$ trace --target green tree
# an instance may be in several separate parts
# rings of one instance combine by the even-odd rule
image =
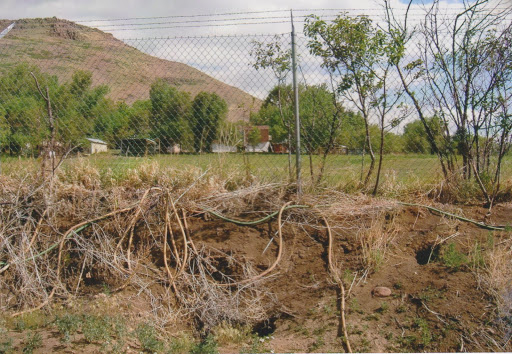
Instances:
[[[257,144],[258,145],[261,141],[261,134],[260,129],[256,128],[258,127],[253,127],[249,132],[247,138],[249,145],[253,147],[253,153]]]
[[[290,180],[292,177],[292,167],[291,156],[292,146],[293,110],[290,103],[293,102],[293,92],[290,85],[286,85],[287,77],[291,69],[291,49],[283,49],[282,40],[279,36],[275,36],[273,40],[269,42],[262,42],[254,41],[251,53],[255,60],[253,67],[258,70],[262,70],[271,69],[277,81],[277,85],[273,89],[267,97],[266,103],[268,119],[275,120],[280,118],[281,124],[272,124],[274,131],[271,131],[272,137],[278,138],[275,141],[286,144],[288,148],[288,167]],[[282,137],[285,133],[286,137]]]
[[[66,148],[75,147],[81,144],[84,138],[93,132],[94,123],[100,112],[98,107],[104,105],[109,101],[104,97],[108,92],[108,87],[104,86],[92,87],[92,74],[82,71],[75,73],[69,83],[60,84],[56,76],[51,76],[40,72],[37,67],[23,63],[7,71],[5,75],[0,78],[0,103],[4,129],[3,135],[2,150],[15,154],[36,155],[40,146],[47,145],[49,141],[54,140]],[[45,98],[49,98],[53,121],[54,131],[53,138],[50,130],[50,123],[48,106]],[[40,93],[36,85],[39,84]]]
[[[424,124],[421,120],[415,120],[408,123],[404,126],[403,140],[404,138],[404,151],[407,152],[436,154],[432,148]],[[435,117],[425,118],[425,123],[433,136],[438,147],[443,148],[444,141],[443,134],[444,129],[442,119]]]
[[[159,139],[162,147],[172,147],[173,145],[183,143],[182,139],[186,134],[188,127],[186,120],[190,115],[191,100],[188,93],[179,91],[177,88],[171,86],[164,79],[158,79],[151,87],[150,91],[151,111],[151,118],[152,136]]]
[[[489,141],[493,140],[504,148],[510,140],[510,124],[502,125],[498,123],[508,115],[510,104],[503,106],[501,102],[510,102],[512,73],[512,50],[510,44],[512,37],[512,27],[508,18],[512,13],[512,8],[506,5],[502,11],[496,11],[495,3],[484,0],[478,0],[461,3],[462,8],[451,18],[440,16],[440,0],[434,0],[425,12],[424,20],[417,27],[409,23],[410,2],[405,16],[394,16],[389,0],[385,0],[387,32],[394,42],[393,62],[398,73],[402,84],[424,126],[431,149],[437,154],[443,172],[446,178],[457,176],[467,179],[475,178],[490,206],[493,202],[500,185],[499,178],[504,150],[500,148],[493,173],[488,170],[489,154]],[[444,127],[450,127],[442,131],[442,146],[438,145],[438,139],[427,123],[427,118],[433,110],[442,121]],[[414,57],[405,49],[413,38],[420,54]],[[492,175],[492,192],[488,191],[480,179]],[[462,167],[458,163],[459,153],[462,158]]]
[[[226,102],[215,93],[201,92],[193,99],[191,110],[190,127],[194,137],[194,148],[196,152],[211,152],[212,142],[216,139],[220,124],[226,117],[228,110]]]
[[[391,43],[384,32],[380,29],[366,16],[358,16],[352,17],[345,14],[339,14],[330,24],[313,15],[307,17],[304,32],[309,39],[308,46],[311,53],[322,59],[322,65],[328,72],[334,87],[333,94],[341,96],[334,101],[346,101],[356,108],[364,119],[366,138],[365,144],[368,148],[371,161],[363,186],[367,185],[374,170],[375,164],[375,156],[372,139],[370,132],[371,118],[376,116],[379,120],[380,136],[379,161],[376,180],[373,192],[375,194],[378,187],[384,149],[385,129],[395,126],[399,123],[396,119],[389,122],[385,121],[387,116],[394,106],[398,104],[402,95],[401,90],[393,90],[388,80],[392,66],[389,56]]]

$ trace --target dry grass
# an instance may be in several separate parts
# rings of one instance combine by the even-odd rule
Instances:
[[[10,291],[0,292],[0,306],[3,311],[21,313],[47,305],[55,298],[70,298],[87,292],[85,282],[104,283],[114,292],[130,286],[151,305],[146,314],[160,329],[183,317],[193,319],[198,327],[208,331],[223,323],[250,325],[264,320],[276,302],[251,265],[214,249],[195,246],[187,228],[185,214],[216,210],[229,215],[244,215],[252,219],[261,217],[296,196],[288,187],[278,184],[259,184],[253,180],[248,186],[240,176],[223,176],[194,168],[177,170],[160,168],[158,164],[144,164],[128,171],[125,180],[109,179],[109,174],[102,174],[84,159],[79,159],[52,177],[42,181],[37,174],[28,172],[21,178],[0,176],[0,213],[1,287]],[[320,207],[313,209],[295,209],[287,212],[286,221],[305,230],[310,227],[325,231],[320,214],[330,220],[334,234],[356,227],[358,217],[378,214],[393,204],[327,190],[316,195],[307,195],[299,202]],[[374,257],[387,243],[379,239],[369,239],[381,224],[374,224],[364,238],[365,249]],[[217,267],[219,257],[227,261],[234,275],[224,275]],[[260,280],[229,287],[221,284],[249,278]],[[233,191],[232,180],[242,181]],[[165,267],[155,266],[164,259]],[[165,290],[155,291],[154,284]]]
[[[499,314],[505,321],[512,322],[512,261],[512,238],[509,234],[505,234],[505,239],[495,244],[493,243],[489,249],[483,254],[483,270],[478,273],[481,287],[489,294],[493,297],[496,303]]]

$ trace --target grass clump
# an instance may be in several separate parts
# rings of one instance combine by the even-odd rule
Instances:
[[[63,336],[63,342],[70,342],[73,337],[78,331],[81,325],[82,320],[81,316],[73,314],[65,314],[62,316],[57,316],[54,323],[58,330]]]
[[[33,353],[34,350],[42,346],[42,337],[39,333],[35,332],[31,332],[33,333],[28,333],[25,341],[24,342],[24,346],[22,350],[23,353],[29,354]]]
[[[464,254],[456,249],[456,245],[453,242],[443,247],[439,259],[442,264],[454,271],[458,271],[462,267],[468,264],[468,257]]]
[[[423,347],[427,347],[431,342],[432,340],[432,336],[428,323],[425,319],[421,318],[417,317],[414,322],[415,326],[419,328],[420,334],[420,343]]]
[[[0,323],[0,353],[9,353],[13,351],[12,344],[13,346],[12,340],[9,336],[8,334],[8,330],[4,327],[4,322],[3,319]]]
[[[152,353],[157,352],[161,352],[164,348],[164,343],[158,339],[158,335],[156,329],[152,325],[148,324],[141,324],[136,328],[135,333],[143,351]]]
[[[214,336],[210,334],[202,341],[196,344],[191,348],[190,353],[193,354],[213,354],[218,353],[218,344],[215,340]]]

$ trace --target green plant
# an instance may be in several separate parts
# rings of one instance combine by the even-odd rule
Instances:
[[[426,288],[419,293],[419,299],[425,302],[428,302],[435,298],[439,299],[444,297],[441,290],[427,286]]]
[[[263,337],[259,337],[258,335],[253,335],[250,347],[246,347],[242,348],[240,352],[243,353],[256,353],[271,352],[271,351],[267,346],[267,341],[271,338],[267,336]]]
[[[42,338],[40,334],[35,332],[33,333],[28,333],[25,341],[24,342],[24,346],[22,350],[23,353],[33,353],[34,349],[41,347],[42,343]]]
[[[364,312],[361,307],[357,299],[358,298],[352,298],[349,303],[349,308],[350,310],[360,314],[364,314]]]
[[[403,304],[402,304],[398,306],[395,311],[397,312],[395,313],[403,313],[407,311],[407,307]]]
[[[414,324],[419,328],[421,337],[421,343],[424,347],[428,346],[431,342],[432,340],[432,336],[428,323],[425,319],[419,317],[415,319]]]
[[[192,347],[190,353],[193,354],[214,354],[218,352],[218,347],[217,343],[212,335],[208,335],[204,340],[198,343]]]
[[[66,314],[62,316],[57,316],[54,322],[59,332],[64,335],[63,342],[70,342],[71,338],[78,330],[80,326],[82,319],[80,316],[72,314]]]
[[[110,296],[111,294],[111,290],[108,284],[107,283],[103,283],[102,286],[102,290],[105,295]]]
[[[374,313],[370,314],[364,317],[364,320],[369,321],[377,321],[381,318],[380,317],[378,314]]]
[[[154,353],[152,352],[161,352],[163,349],[163,343],[158,339],[156,331],[154,327],[148,324],[141,324],[136,328],[135,332],[143,351]]]
[[[389,304],[385,301],[381,303],[381,305],[376,311],[381,314],[386,313],[389,309]]]
[[[441,251],[440,260],[445,266],[455,271],[459,270],[460,268],[468,263],[468,259],[466,255],[457,250],[455,244],[453,242],[443,247]]]
[[[169,353],[189,353],[194,344],[193,339],[189,335],[183,334],[173,339],[172,339],[169,344],[167,351]]]
[[[316,350],[323,346],[325,343],[324,339],[322,335],[318,335],[315,340],[308,348],[308,352],[311,352]]]
[[[12,347],[12,340],[13,339],[8,336],[8,332],[5,328],[1,327],[0,328],[0,353],[8,353],[12,352],[13,348]]]
[[[247,339],[251,337],[251,328],[248,326],[234,326],[224,322],[212,329],[212,333],[216,342],[221,345],[231,343],[236,343],[238,344],[247,341]]]
[[[108,341],[111,337],[111,333],[113,329],[108,317],[89,316],[85,316],[81,327],[85,340],[90,343],[97,342],[103,342]]]

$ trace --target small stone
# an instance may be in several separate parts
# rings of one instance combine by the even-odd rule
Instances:
[[[376,297],[387,297],[391,295],[391,289],[386,287],[378,286],[379,287],[375,287],[372,291],[372,295]]]

